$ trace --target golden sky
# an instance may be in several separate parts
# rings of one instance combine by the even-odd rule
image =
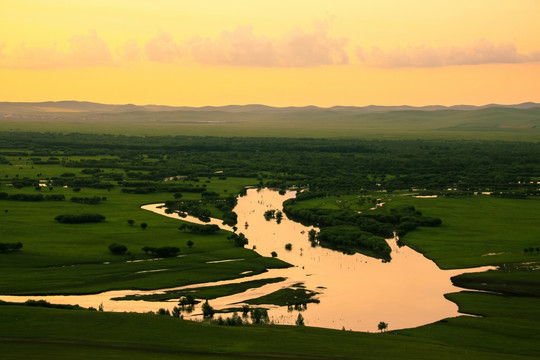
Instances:
[[[208,0],[190,1],[168,0],[39,0],[0,0],[0,101],[77,100],[110,103],[158,104],[195,106],[260,103],[274,106],[395,105],[518,103],[528,101],[540,102],[540,0],[378,0],[327,0]]]

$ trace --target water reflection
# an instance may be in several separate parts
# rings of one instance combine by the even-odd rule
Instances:
[[[481,271],[488,268],[464,270],[441,270],[430,260],[408,247],[399,247],[394,239],[387,240],[392,250],[392,261],[388,263],[359,254],[347,255],[321,247],[312,247],[307,239],[310,228],[284,218],[279,226],[275,220],[267,221],[264,217],[265,210],[282,209],[282,202],[296,195],[291,190],[283,196],[269,189],[256,190],[248,190],[248,195],[239,199],[235,211],[238,215],[239,221],[247,221],[251,225],[244,232],[259,253],[268,257],[274,250],[280,258],[296,266],[288,270],[287,276],[295,283],[303,282],[307,288],[320,292],[320,304],[310,304],[303,314],[306,325],[357,330],[375,331],[379,322],[386,321],[391,329],[413,327],[436,321],[444,318],[458,315],[457,306],[444,298],[444,294],[461,290],[451,284],[450,277],[466,272]],[[271,310],[270,315],[292,324],[296,321],[297,313],[290,314],[285,307]],[[284,249],[287,244],[291,244],[291,251]]]
[[[343,328],[364,331],[376,331],[380,320],[388,323],[390,329],[415,327],[457,315],[457,306],[444,298],[444,294],[461,290],[451,284],[450,277],[467,272],[483,271],[492,267],[463,270],[441,270],[433,262],[406,246],[399,247],[395,239],[387,240],[392,250],[392,261],[388,263],[359,254],[348,255],[318,246],[313,247],[308,239],[309,228],[283,217],[278,225],[276,219],[265,220],[264,213],[269,210],[282,210],[282,202],[296,195],[291,190],[282,195],[270,189],[249,189],[246,196],[239,198],[235,211],[238,215],[238,224],[244,224],[241,231],[249,238],[249,246],[265,257],[275,252],[279,258],[295,266],[287,269],[273,269],[265,273],[229,281],[224,281],[151,291],[112,291],[99,294],[79,296],[53,296],[37,297],[1,296],[0,299],[7,301],[24,301],[28,298],[37,299],[42,298],[52,303],[71,304],[97,307],[101,302],[106,311],[134,311],[139,312],[156,311],[160,308],[171,309],[178,304],[178,300],[162,302],[132,301],[113,301],[111,298],[137,294],[149,294],[165,291],[226,284],[266,278],[287,277],[285,281],[247,290],[242,293],[211,300],[210,304],[216,309],[241,307],[243,301],[259,297],[302,282],[307,289],[318,292],[319,303],[310,303],[304,308],[292,309],[286,306],[268,306],[270,318],[277,324],[294,324],[301,310],[306,325],[339,329]],[[142,206],[141,208],[167,216],[181,219],[175,214],[167,214],[158,204]],[[184,317],[200,318],[200,305],[190,313],[185,312]],[[197,218],[189,217],[183,219],[201,224]],[[219,220],[214,219],[210,222],[224,227]],[[232,259],[228,261],[241,261],[241,259]]]

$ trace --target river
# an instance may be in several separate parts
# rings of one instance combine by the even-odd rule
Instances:
[[[267,285],[238,294],[211,300],[210,304],[216,309],[241,306],[242,302],[300,283],[310,290],[317,291],[320,303],[311,303],[301,312],[307,326],[364,331],[376,331],[378,322],[383,321],[389,324],[389,329],[411,328],[459,315],[457,305],[445,299],[444,294],[463,290],[451,284],[450,277],[463,273],[485,271],[495,267],[452,270],[442,270],[433,262],[407,246],[398,247],[395,239],[386,239],[392,250],[390,263],[359,254],[349,255],[321,247],[312,247],[308,239],[308,231],[313,227],[306,227],[284,217],[279,225],[275,219],[265,220],[263,213],[268,210],[282,210],[282,202],[295,196],[295,192],[289,190],[283,195],[271,189],[249,189],[246,196],[239,197],[237,205],[234,210],[238,216],[238,232],[243,232],[249,240],[248,246],[264,256],[270,256],[274,250],[279,258],[294,266],[286,269],[272,269],[265,273],[233,280],[151,291],[122,290],[90,295],[56,296],[0,296],[3,301],[24,301],[28,299],[44,299],[52,303],[75,304],[86,307],[102,304],[106,311],[129,311],[140,312],[155,311],[160,308],[173,309],[178,300],[163,302],[131,301],[115,301],[111,298],[137,294],[149,294],[168,290],[225,284],[266,278],[285,277],[285,281]],[[270,318],[277,324],[294,324],[298,316],[298,310],[291,311],[287,308],[268,305]],[[141,207],[145,210],[179,219],[178,214],[166,214],[162,204],[152,204]],[[200,319],[200,310],[196,309],[192,314],[184,313],[185,318]],[[189,217],[184,220],[201,223],[197,219]],[[212,222],[224,227],[219,220],[213,218]],[[285,249],[285,244],[291,244],[291,251]]]

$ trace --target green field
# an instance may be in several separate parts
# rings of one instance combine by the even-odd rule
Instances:
[[[523,200],[495,198],[487,195],[451,198],[425,198],[397,197],[387,204],[389,208],[402,203],[412,204],[426,214],[443,219],[443,224],[438,227],[421,227],[403,237],[403,241],[436,262],[442,269],[465,268],[486,265],[493,265],[540,260],[536,254],[524,253],[523,248],[540,246],[540,225],[536,224],[540,213],[540,199],[532,198]]]
[[[242,112],[181,110],[177,111],[141,111],[110,113],[106,112],[46,113],[32,113],[21,116],[15,115],[4,117],[0,123],[0,131],[22,131],[100,133],[134,135],[186,135],[191,136],[256,137],[352,138],[375,139],[446,139],[536,141],[540,136],[539,108],[524,109],[492,108],[465,111],[455,110],[420,111],[416,110],[369,113],[361,113],[339,110],[301,108],[275,111],[246,111]]]
[[[283,135],[305,137],[460,139],[454,142],[367,142],[356,148],[352,139],[342,148],[337,140],[318,139],[312,155],[311,140],[241,141],[223,139],[216,146],[214,138],[182,138],[179,145],[169,138],[120,138],[25,134],[11,143],[9,134],[4,135],[0,169],[0,193],[19,194],[65,195],[65,201],[30,201],[0,200],[0,242],[23,243],[21,251],[0,254],[0,294],[84,294],[116,289],[154,289],[236,278],[243,272],[260,273],[269,268],[289,266],[278,259],[263,257],[246,248],[235,247],[224,230],[207,236],[179,230],[182,220],[168,218],[141,209],[140,205],[173,200],[174,192],[128,193],[120,180],[192,187],[193,191],[182,191],[182,200],[204,200],[199,189],[218,194],[222,198],[237,194],[246,186],[256,186],[262,183],[282,188],[292,185],[314,186],[322,195],[294,204],[298,208],[342,211],[357,214],[384,214],[401,205],[412,205],[425,216],[442,219],[441,226],[416,228],[400,239],[445,269],[497,265],[500,270],[458,276],[452,280],[461,287],[488,291],[447,294],[466,313],[480,317],[462,316],[411,329],[374,334],[303,327],[262,325],[229,326],[185,321],[167,316],[0,305],[0,348],[4,359],[131,358],[209,358],[374,359],[386,358],[421,359],[534,359],[540,351],[540,254],[535,249],[540,246],[540,198],[536,195],[537,161],[533,158],[538,135],[538,110],[488,109],[472,111],[398,112],[387,114],[323,114],[318,112],[293,115],[220,113],[162,113],[102,114],[98,121],[88,121],[76,114],[52,122],[45,119],[2,119],[0,131],[9,129],[100,133],[262,136]],[[501,185],[525,198],[504,199],[484,195],[443,197],[422,199],[412,197],[417,182],[439,186],[439,192],[458,185],[482,188]],[[467,155],[479,156],[478,164],[495,172],[509,170],[493,181],[473,182],[477,165],[472,165],[460,173]],[[47,183],[49,179],[73,178],[112,184],[111,190],[81,186],[80,191]],[[101,213],[107,220],[101,223],[65,224],[53,220],[59,214]],[[507,143],[507,151],[496,150],[501,142],[463,142],[461,163],[445,160],[465,139],[532,140],[523,148],[521,143]],[[141,249],[146,246],[180,248],[181,256],[155,261],[127,262],[153,258]],[[249,284],[199,289],[201,298],[242,292]],[[70,202],[72,196],[107,198],[94,205]],[[113,255],[107,247],[116,242],[129,248],[126,255]],[[40,181],[48,186],[12,186],[19,181]],[[205,205],[215,218],[223,213],[215,204]],[[71,166],[64,166],[62,161],[95,159]],[[526,153],[531,149],[530,158],[512,161],[512,156]],[[273,294],[276,303],[296,294]],[[222,123],[196,123],[218,118],[229,121]],[[391,155],[404,145],[399,162]],[[245,261],[214,263],[207,262],[241,258]],[[98,175],[88,174],[88,167],[101,169]],[[413,168],[401,179],[398,169]],[[55,164],[40,164],[54,157],[61,159]],[[272,164],[256,163],[256,159],[271,159]],[[183,175],[173,181],[164,181],[165,177]],[[400,190],[382,188],[384,182]],[[165,141],[168,147],[161,149],[158,141]],[[114,167],[102,166],[110,158]],[[154,122],[148,122],[148,115],[157,116]],[[90,142],[105,140],[101,147]],[[438,173],[441,164],[449,166]],[[410,154],[415,160],[404,161]]]
[[[0,200],[2,228],[2,239],[23,243],[24,250],[16,253],[2,255],[0,265],[3,277],[1,289],[3,294],[48,294],[89,293],[126,288],[152,289],[235,278],[239,273],[247,271],[259,273],[270,267],[280,267],[286,265],[276,259],[262,257],[250,250],[234,247],[225,230],[213,235],[200,235],[177,230],[183,221],[168,218],[140,209],[141,204],[172,200],[172,194],[124,194],[117,188],[110,191],[86,188],[76,193],[71,189],[55,188],[51,191],[46,188],[38,192],[32,188],[16,189],[5,187],[0,187],[3,192],[33,194],[38,193],[64,195],[68,200],[73,196],[97,196],[108,198],[98,205],[77,204],[70,201],[48,201],[32,202]],[[180,248],[183,257],[151,262],[126,262],[130,260],[144,260],[153,257],[140,250],[145,246],[175,246]],[[62,224],[54,221],[54,217],[61,214],[78,214],[82,213],[100,213],[106,217],[106,221],[98,224]],[[205,184],[209,190],[234,194],[244,186],[254,182],[249,179],[230,179],[226,182],[214,179]],[[127,246],[130,255],[117,256],[110,253],[108,246],[114,242]],[[208,261],[224,260],[233,258],[242,258],[246,261],[207,265]],[[48,175],[61,172],[53,166],[44,166],[38,170]],[[140,273],[140,271],[158,269],[168,268],[168,272]],[[8,173],[20,170],[3,167],[3,172]],[[199,194],[186,194],[186,198],[200,198]],[[149,226],[144,230],[138,225],[144,222]],[[186,245],[188,240],[194,241],[192,249]],[[135,220],[134,226],[128,225],[127,219]]]
[[[132,359],[185,357],[199,359],[241,358],[254,359],[266,358],[303,359],[378,359],[382,358],[425,359],[535,359],[540,349],[539,299],[535,298],[507,298],[493,295],[464,293],[450,296],[455,302],[468,304],[462,310],[484,315],[482,318],[462,316],[415,329],[378,334],[373,334],[304,327],[263,325],[259,326],[222,326],[178,320],[171,317],[142,314],[105,313],[84,311],[45,309],[16,306],[0,306],[0,343],[4,355],[11,359],[24,359],[36,356],[46,359],[71,358],[128,358]],[[72,327],[76,323],[85,327]]]

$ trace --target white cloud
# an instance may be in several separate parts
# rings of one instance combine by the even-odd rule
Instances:
[[[185,44],[195,61],[203,64],[241,66],[266,67],[307,67],[324,65],[343,64],[348,64],[348,57],[344,47],[348,40],[344,38],[330,38],[327,33],[328,27],[326,22],[318,22],[313,31],[309,32],[299,29],[291,31],[281,38],[274,39],[264,36],[255,35],[251,26],[239,27],[232,31],[224,31],[215,39],[195,37],[191,39]]]
[[[70,39],[71,51],[71,55],[73,63],[80,66],[94,66],[105,65],[111,62],[112,60],[111,54],[108,46],[97,34],[95,30],[91,30],[85,35],[75,35]]]
[[[172,63],[180,59],[181,54],[180,47],[172,38],[171,34],[162,32],[157,36],[148,42],[145,47],[145,52],[148,59],[152,61]]]
[[[485,40],[481,40],[472,44],[463,46],[435,47],[420,46],[403,48],[398,48],[390,50],[384,50],[374,47],[369,52],[360,47],[356,47],[356,56],[363,63],[369,66],[385,68],[440,67],[458,65],[472,65],[500,63],[520,63],[540,61],[540,51],[535,52],[528,54],[523,54],[518,52],[514,44],[510,43],[495,44]]]
[[[100,66],[112,63],[112,58],[108,46],[97,34],[94,30],[90,30],[86,35],[75,35],[69,39],[69,51],[61,51],[55,44],[47,47],[29,47],[22,43],[13,48],[9,55],[6,54],[0,66],[14,68],[45,69],[50,69],[72,67],[79,67]]]

